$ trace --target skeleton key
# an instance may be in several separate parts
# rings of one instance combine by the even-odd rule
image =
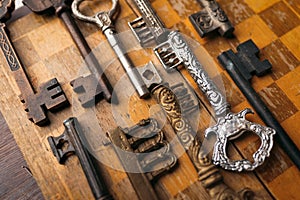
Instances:
[[[23,3],[34,12],[39,14],[50,13],[54,11],[58,17],[62,20],[69,32],[86,63],[87,66],[91,73],[91,75],[84,77],[80,77],[70,82],[75,92],[79,93],[79,100],[84,107],[92,106],[96,102],[100,100],[103,96],[109,103],[111,101],[112,93],[112,87],[106,76],[103,72],[100,65],[80,30],[71,14],[70,4],[72,3],[72,0],[45,0],[41,1],[33,0],[23,0]]]
[[[38,92],[35,92],[22,66],[6,32],[4,23],[0,23],[0,46],[3,54],[8,64],[17,84],[22,94],[19,97],[24,106],[27,113],[28,119],[37,125],[41,126],[47,124],[49,120],[46,114],[46,110],[52,111],[56,111],[70,104],[69,103],[61,87],[56,78],[54,78],[40,86]],[[2,0],[0,7],[0,17],[1,21],[5,21],[10,15],[14,7],[14,1],[10,0]]]
[[[236,114],[230,113],[230,105],[226,102],[226,98],[221,93],[205,71],[189,46],[179,32],[175,31],[170,32],[166,30],[166,32],[161,34],[168,34],[167,40],[156,47],[154,51],[160,61],[166,70],[170,72],[179,66],[184,65],[200,89],[207,97],[210,103],[213,108],[218,119],[216,125],[207,129],[205,132],[205,136],[207,136],[211,133],[215,133],[217,137],[217,140],[214,146],[213,159],[214,164],[219,165],[226,169],[236,171],[249,170],[253,170],[264,162],[265,158],[269,156],[273,145],[273,135],[276,133],[274,129],[250,122],[245,118],[246,114],[253,113],[251,109],[246,109]],[[247,160],[243,160],[231,161],[228,157],[226,151],[228,140],[232,140],[237,138],[247,131],[252,132],[260,137],[261,141],[261,145],[257,151],[253,155],[254,162],[252,163]],[[147,0],[133,0],[142,14],[147,17],[148,13],[144,13],[144,11],[153,9]],[[156,29],[160,25],[160,30],[164,30],[160,23],[153,24],[148,20],[144,20],[150,29],[153,25]],[[151,16],[151,18],[156,18],[151,22],[161,21],[158,16]],[[153,35],[156,40],[157,36]],[[155,11],[150,12],[155,14]]]
[[[57,159],[60,164],[64,164],[68,157],[74,154],[76,154],[82,167],[86,177],[90,186],[95,199],[107,200],[111,200],[113,199],[106,188],[101,177],[98,172],[93,160],[93,156],[89,152],[86,146],[83,145],[85,141],[82,141],[85,139],[79,124],[78,120],[75,118],[70,118],[64,121],[65,130],[63,134],[57,137],[53,137],[51,136],[47,138],[52,151],[54,155]]]
[[[234,28],[228,18],[224,11],[216,1],[217,0],[198,0],[198,1],[201,5],[203,8],[203,10],[197,13],[191,15],[189,18],[191,22],[201,37],[204,37],[210,33],[215,31],[217,30],[221,36],[227,37],[231,37],[234,30]]]
[[[300,170],[300,154],[299,150],[295,144],[291,139],[283,128],[266,105],[262,100],[256,91],[252,88],[251,84],[251,80],[254,75],[261,76],[270,71],[272,66],[268,60],[260,61],[258,55],[259,49],[256,45],[252,40],[248,40],[237,47],[237,53],[235,53],[231,50],[224,52],[217,57],[221,65],[225,68],[232,79],[243,93],[249,102],[256,111],[263,121],[269,126],[274,127],[277,133],[277,141],[285,151],[298,168]]]
[[[170,146],[164,139],[164,133],[160,129],[156,120],[151,118],[149,119],[143,120],[133,127],[123,129],[119,127],[116,129],[107,133],[107,135],[111,141],[118,156],[123,166],[127,173],[130,180],[138,195],[139,199],[152,200],[159,199],[151,183],[160,176],[173,168],[177,162],[176,156],[170,152]]]
[[[182,108],[180,99],[176,94],[176,90],[174,91],[166,87],[159,85],[151,91],[154,97],[166,113],[167,118],[179,140],[183,146],[186,150],[198,173],[198,178],[201,182],[210,195],[212,199],[222,199],[225,197],[228,199],[246,199],[242,197],[244,193],[250,194],[254,197],[254,192],[249,189],[245,189],[240,196],[241,191],[237,193],[224,183],[223,178],[217,167],[212,164],[211,160],[201,147],[201,143],[199,137],[192,127],[189,122],[186,118],[184,114],[184,110]],[[177,85],[170,88],[177,88]]]
[[[97,12],[94,16],[86,16],[80,12],[79,5],[85,0],[74,0],[72,4],[72,9],[73,13],[77,18],[87,22],[94,23],[101,29],[103,33],[106,37],[109,43],[113,49],[122,65],[128,76],[131,82],[135,88],[140,98],[147,98],[150,94],[150,93],[142,79],[142,78],[137,69],[133,67],[132,61],[129,58],[124,50],[115,30],[112,22],[117,14],[119,3],[118,5],[118,0],[112,0],[112,8],[108,11]]]

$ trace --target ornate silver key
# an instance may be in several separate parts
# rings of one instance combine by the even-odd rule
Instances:
[[[122,46],[122,44],[117,35],[115,28],[114,30],[113,20],[117,14],[119,3],[118,5],[118,0],[112,0],[112,8],[108,11],[102,11],[97,13],[93,16],[86,16],[80,12],[79,5],[85,0],[75,0],[72,4],[72,10],[74,14],[77,18],[87,22],[94,23],[101,29],[103,33],[106,37],[109,43],[113,49],[122,65],[127,74],[136,90],[140,98],[144,98],[149,97],[150,93],[142,79],[142,78],[137,69],[133,66],[132,62],[127,55]]]
[[[189,72],[201,90],[207,97],[216,114],[217,119],[217,123],[215,126],[208,128],[205,132],[205,137],[214,132],[218,138],[214,146],[213,157],[212,159],[215,165],[219,165],[226,169],[236,171],[249,170],[253,170],[264,162],[265,158],[269,156],[273,145],[273,135],[275,134],[275,130],[246,120],[245,116],[253,111],[248,108],[236,114],[230,113],[230,107],[225,98],[203,68],[191,49],[179,32],[166,30],[163,24],[152,8],[150,3],[146,0],[133,0],[142,14],[144,21],[144,25],[137,25],[137,23],[131,23],[131,26],[139,40],[142,41],[146,39],[144,34],[140,34],[143,26],[146,25],[150,31],[149,34],[159,45],[154,49],[155,53],[166,70],[170,72],[176,68],[183,65]],[[253,155],[254,162],[252,164],[250,161],[246,160],[231,161],[226,154],[226,149],[228,140],[232,140],[237,138],[246,132],[252,132],[260,137],[261,141],[261,146]],[[167,39],[161,43],[161,37],[166,37]],[[167,37],[163,36],[167,33]],[[140,24],[143,24],[140,19]]]

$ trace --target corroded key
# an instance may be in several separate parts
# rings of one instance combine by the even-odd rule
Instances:
[[[74,41],[86,63],[87,66],[91,73],[92,74],[85,77],[80,77],[70,82],[74,90],[79,96],[79,100],[84,107],[93,106],[95,102],[97,102],[104,97],[109,103],[111,101],[112,93],[112,87],[110,83],[105,74],[104,74],[100,65],[80,30],[71,14],[70,4],[72,3],[72,0],[23,0],[23,3],[34,12],[40,14],[51,13],[55,12],[58,17],[62,20]]]
[[[2,23],[0,23],[0,46],[3,54],[8,64],[18,86],[21,92],[20,99],[24,106],[28,117],[31,121],[40,126],[47,124],[49,120],[46,114],[46,110],[55,111],[65,106],[70,105],[61,87],[56,78],[54,78],[40,86],[38,92],[35,92],[22,66],[6,32],[5,25],[3,21],[7,20],[13,10],[14,6],[14,1],[10,0],[2,0],[0,6],[0,18]]]

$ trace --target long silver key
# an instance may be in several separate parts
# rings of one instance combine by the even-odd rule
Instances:
[[[102,11],[97,13],[93,16],[86,16],[80,12],[79,6],[84,0],[75,0],[72,4],[72,10],[74,14],[77,18],[87,22],[93,23],[97,25],[101,29],[103,33],[106,37],[109,43],[113,49],[122,65],[128,76],[131,82],[135,88],[140,98],[145,98],[151,95],[137,70],[133,65],[131,61],[124,50],[121,42],[118,37],[115,29],[113,23],[114,18],[117,14],[119,3],[118,5],[118,0],[112,0],[112,8],[108,11]]]
[[[273,137],[276,132],[274,129],[257,124],[246,120],[245,116],[253,111],[248,108],[236,114],[230,113],[230,106],[215,84],[210,78],[197,58],[185,40],[179,32],[166,30],[163,24],[151,6],[150,2],[146,0],[134,0],[137,7],[142,14],[145,23],[150,30],[163,30],[156,34],[151,34],[156,42],[160,42],[160,44],[153,50],[166,70],[170,72],[179,66],[183,65],[188,71],[201,90],[207,97],[216,114],[217,119],[217,123],[215,126],[208,128],[205,132],[205,137],[214,132],[218,138],[214,146],[213,157],[212,159],[215,165],[219,165],[226,169],[236,171],[249,170],[253,170],[264,162],[265,158],[268,157],[273,146]],[[226,149],[228,141],[238,138],[245,132],[252,132],[260,137],[261,141],[261,145],[257,151],[253,155],[254,162],[250,162],[249,160],[241,160],[233,161],[227,156]],[[137,33],[136,36],[145,36],[142,34],[138,34],[141,27],[136,25],[136,23],[132,25],[132,29]],[[160,37],[167,33],[167,39],[161,43]],[[143,40],[143,37],[139,37],[139,40]]]

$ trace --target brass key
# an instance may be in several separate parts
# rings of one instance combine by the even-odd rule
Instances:
[[[46,114],[46,110],[55,111],[65,106],[70,105],[61,87],[56,78],[54,78],[43,84],[39,88],[38,92],[34,91],[32,86],[15,51],[6,32],[5,27],[5,22],[10,16],[14,8],[14,1],[10,0],[2,0],[0,6],[0,47],[10,69],[21,92],[21,94],[19,97],[24,106],[27,113],[28,119],[37,125],[41,126],[47,124],[49,120]]]

